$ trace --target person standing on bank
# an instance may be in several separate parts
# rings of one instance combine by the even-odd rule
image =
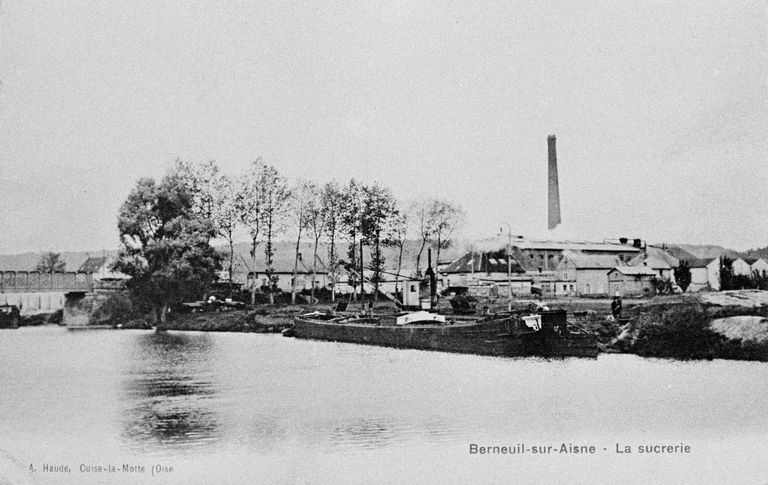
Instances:
[[[619,320],[621,316],[622,310],[622,301],[620,296],[617,292],[611,304],[612,314],[615,320]]]

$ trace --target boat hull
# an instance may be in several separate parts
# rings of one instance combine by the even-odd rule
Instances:
[[[372,323],[339,322],[318,320],[300,316],[295,318],[293,332],[295,338],[332,341],[391,347],[509,357],[541,356],[546,357],[597,357],[598,349],[596,338],[592,335],[584,333],[571,333],[566,339],[551,330],[546,329],[536,332],[518,335],[510,331],[510,321],[504,319],[466,324],[442,325],[377,325]]]

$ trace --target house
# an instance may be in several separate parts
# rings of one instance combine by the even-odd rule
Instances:
[[[615,256],[622,263],[627,262],[642,252],[640,245],[604,242],[539,240],[527,239],[520,236],[512,240],[511,245],[522,256],[519,260],[520,264],[527,268],[545,271],[555,271],[563,257],[565,251],[575,251],[585,255],[604,256]]]
[[[751,263],[750,267],[753,274],[756,274],[761,276],[768,275],[768,261],[762,258],[758,258]]]
[[[513,256],[526,271],[526,275],[532,278],[534,287],[539,289],[543,295],[552,295],[577,292],[575,283],[558,281],[558,267],[566,252],[570,251],[589,256],[606,256],[623,263],[637,256],[641,251],[640,240],[634,241],[625,240],[613,242],[570,241],[558,240],[538,240],[518,236],[512,238],[511,243]],[[590,290],[594,292],[594,285],[590,285]],[[569,289],[571,284],[575,285],[573,290]]]
[[[111,266],[114,262],[114,258],[106,256],[102,256],[100,257],[88,257],[81,265],[78,270],[78,272],[87,273],[92,273],[94,281],[120,281],[129,280],[129,276],[119,272],[110,270]]]
[[[654,290],[652,280],[659,277],[657,271],[646,265],[641,264],[636,266],[616,266],[607,273],[610,294],[617,294],[623,296],[642,296],[651,295]]]
[[[555,294],[560,295],[607,295],[609,290],[607,273],[612,269],[618,266],[626,265],[619,254],[587,254],[577,251],[565,251],[557,269],[557,279],[555,285]]]
[[[635,266],[642,264],[655,270],[659,278],[663,280],[668,280],[675,283],[675,278],[674,271],[679,265],[680,259],[672,254],[671,250],[664,246],[661,247],[652,245],[647,245],[642,253],[628,262],[629,266]],[[688,257],[693,258],[690,254]]]
[[[720,262],[719,258],[694,258],[687,261],[691,274],[691,282],[686,291],[691,292],[697,292],[705,289],[720,290]]]
[[[740,258],[735,258],[731,263],[731,267],[733,275],[750,276],[752,275],[752,269],[749,263],[747,263],[744,259]]]
[[[532,278],[525,275],[526,271],[514,257],[507,258],[506,249],[488,252],[470,251],[441,270],[440,274],[444,287],[462,287],[483,286],[494,287],[498,295],[508,295],[510,283],[513,294],[531,294]]]
[[[668,280],[674,283],[674,276],[673,267],[665,261],[659,258],[645,254],[642,254],[632,260],[628,264],[633,267],[645,267],[650,269],[654,272],[656,277],[662,280]]]

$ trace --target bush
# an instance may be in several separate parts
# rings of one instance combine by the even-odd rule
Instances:
[[[128,321],[135,316],[135,307],[131,299],[126,295],[122,293],[117,293],[108,297],[93,313],[93,320],[100,323],[108,323],[114,325]]]
[[[681,359],[711,359],[717,357],[726,339],[709,328],[710,318],[702,308],[695,306],[673,308],[663,312],[651,320],[647,318],[640,327],[632,350],[640,355],[656,357],[669,357]]]

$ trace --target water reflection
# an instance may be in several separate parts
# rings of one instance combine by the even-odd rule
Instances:
[[[124,402],[122,417],[122,434],[133,451],[167,451],[169,446],[181,450],[204,445],[217,440],[219,426],[214,403],[217,397],[213,386],[212,357],[214,346],[212,339],[206,334],[151,333],[142,335],[136,339],[129,360],[122,387]]]

